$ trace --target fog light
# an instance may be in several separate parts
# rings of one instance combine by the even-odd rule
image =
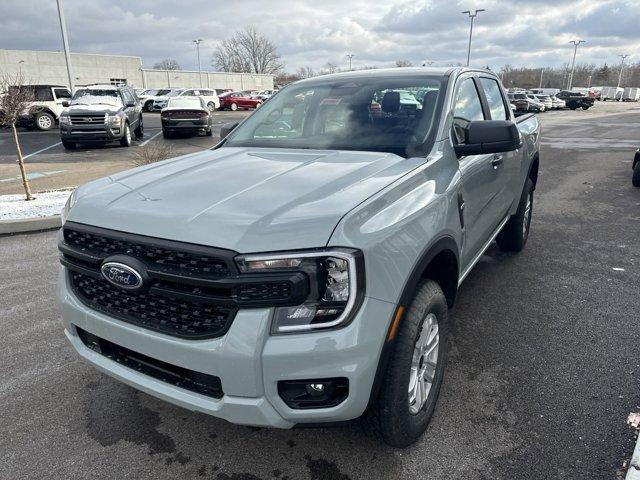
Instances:
[[[348,379],[343,377],[337,378],[279,381],[278,386],[279,395],[290,408],[297,409],[328,408],[336,406],[343,402],[348,397]]]

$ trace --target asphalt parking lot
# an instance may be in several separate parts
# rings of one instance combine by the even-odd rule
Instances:
[[[189,153],[213,146],[217,142],[220,129],[224,123],[239,121],[248,115],[250,111],[216,111],[214,115],[214,133],[213,137],[197,136],[167,139],[162,138],[160,118],[158,113],[143,113],[145,132],[143,138],[134,142],[130,148],[123,148],[117,142],[102,146],[84,145],[75,150],[68,151],[61,145],[59,132],[57,128],[47,132],[34,130],[20,129],[19,134],[32,189],[36,191],[65,188],[133,167],[137,150],[152,142],[166,142],[172,146],[172,155],[176,156]],[[15,146],[12,133],[9,129],[0,130],[0,194],[21,193],[21,186],[15,161]]]
[[[640,190],[631,187],[631,160],[640,140],[640,105],[607,103],[585,112],[551,112],[540,116],[543,130],[540,175],[529,242],[521,255],[507,255],[492,247],[462,285],[452,316],[452,334],[448,367],[435,416],[423,439],[407,450],[394,450],[365,437],[356,424],[338,428],[275,430],[242,427],[176,407],[130,388],[102,374],[80,360],[64,338],[55,299],[58,258],[54,231],[0,238],[0,319],[4,328],[0,346],[0,432],[0,478],[148,479],[207,478],[219,480],[494,479],[622,479],[622,463],[631,456],[634,438],[626,422],[629,412],[640,411],[639,307],[640,261]],[[32,164],[53,169],[85,161],[97,174],[104,163],[116,169],[108,153],[118,147],[66,153],[53,146],[48,153],[34,155]],[[205,147],[215,142],[215,138],[184,139],[184,151]],[[5,132],[0,145],[0,178],[8,177]]]

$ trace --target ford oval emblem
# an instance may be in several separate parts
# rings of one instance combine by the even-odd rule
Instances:
[[[105,262],[101,268],[101,272],[104,278],[112,284],[121,288],[128,289],[136,289],[142,287],[142,276],[136,270],[129,266],[118,262]]]

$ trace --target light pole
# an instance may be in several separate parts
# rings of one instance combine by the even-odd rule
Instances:
[[[474,20],[477,16],[479,12],[483,12],[487,10],[484,9],[476,9],[473,14],[471,11],[464,11],[460,13],[465,14],[467,14],[470,19],[470,28],[468,48],[467,62],[466,65],[469,66],[470,62],[470,56],[472,40]]]
[[[355,55],[356,54],[350,53],[345,56],[349,59],[349,69],[351,72],[352,68],[352,60]]]
[[[71,61],[69,49],[67,32],[66,27],[66,23],[63,10],[61,3],[61,0],[56,0],[62,37],[66,63],[69,85],[72,96],[74,91],[74,86]]]
[[[622,54],[624,55],[619,55],[617,56],[621,58],[621,63],[617,88],[621,88],[620,87],[622,76],[624,65],[624,61],[631,55],[627,54]]]
[[[24,60],[19,60],[18,64],[19,66],[19,74],[21,81],[22,79],[22,64],[25,63]]]
[[[543,80],[543,76],[544,70],[545,69],[541,68],[540,77],[539,88],[542,88]]]
[[[199,48],[200,43],[204,40],[201,39],[198,39],[191,41],[196,45],[198,66],[199,78],[200,87],[202,88],[201,67],[200,57]]]
[[[572,63],[571,72],[569,77],[568,86],[567,90],[571,90],[573,79],[575,64],[575,62],[578,46],[583,43],[587,42],[583,40],[571,40],[573,41],[568,42],[574,45],[574,50]]]

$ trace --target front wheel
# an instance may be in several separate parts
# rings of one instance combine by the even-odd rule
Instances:
[[[230,108],[233,111],[237,111],[238,109],[238,105],[235,103],[231,103]]]
[[[50,113],[46,112],[40,112],[35,115],[34,120],[35,125],[38,130],[44,131],[48,131],[52,129],[55,125],[55,119]]]
[[[62,144],[64,148],[68,150],[72,150],[76,148],[76,144],[77,143],[64,140],[62,140]]]
[[[534,186],[532,180],[527,178],[516,213],[510,218],[497,237],[498,246],[505,251],[520,252],[524,247],[528,238],[529,233],[533,207],[533,198]]]
[[[419,284],[404,317],[396,331],[393,347],[378,396],[363,417],[365,428],[391,446],[401,448],[411,445],[424,433],[432,417],[443,379],[447,353],[448,321],[448,306],[444,295],[440,287],[435,281],[426,279]]]
[[[640,162],[636,164],[636,165],[633,172],[632,183],[634,187],[640,187]]]
[[[124,147],[130,147],[132,142],[131,132],[130,127],[128,123],[125,123],[123,136],[120,140],[120,145]]]
[[[134,132],[136,139],[139,140],[143,138],[144,134],[144,129],[143,120],[141,116],[137,127]]]
[[[214,102],[209,102],[207,105],[210,111],[214,111],[216,110],[216,106]]]

